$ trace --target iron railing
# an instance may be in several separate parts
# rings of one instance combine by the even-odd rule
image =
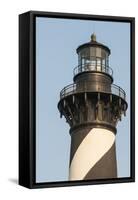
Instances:
[[[61,99],[69,95],[78,93],[87,92],[96,92],[107,93],[116,95],[120,97],[125,100],[126,98],[126,94],[124,90],[120,87],[114,84],[111,85],[111,89],[109,90],[107,90],[107,85],[103,84],[98,85],[100,86],[94,87],[88,87],[88,82],[83,82],[85,83],[81,84],[81,87],[77,87],[77,84],[75,83],[68,85],[61,90],[60,95],[60,99]],[[89,83],[92,84],[92,82]]]
[[[110,66],[104,66],[106,65],[99,63],[101,64],[97,63],[96,64],[90,63],[86,63],[84,64],[78,65],[78,66],[74,68],[73,72],[74,76],[78,74],[83,72],[94,71],[102,72],[108,74],[113,77],[113,72],[112,68],[108,67]]]

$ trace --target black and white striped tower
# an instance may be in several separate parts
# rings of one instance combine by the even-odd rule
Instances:
[[[58,108],[62,117],[63,114],[68,124],[70,125],[71,145],[70,159],[69,174],[69,180],[97,179],[112,178],[117,178],[117,169],[116,154],[115,139],[117,122],[120,120],[123,113],[125,115],[127,108],[126,95],[123,89],[118,86],[113,84],[113,72],[109,65],[109,61],[110,49],[106,46],[96,41],[96,35],[92,34],[90,42],[81,45],[77,48],[78,60],[79,64],[74,70],[74,75],[73,79],[74,83],[64,87],[60,93],[60,100],[58,104]]]

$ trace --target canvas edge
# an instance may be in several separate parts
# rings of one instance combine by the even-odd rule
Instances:
[[[108,16],[100,15],[77,14],[75,13],[57,13],[53,12],[31,11],[27,12],[19,15],[19,184],[28,188],[38,188],[55,187],[88,185],[99,184],[122,183],[135,181],[135,113],[135,83],[134,79],[135,75],[135,18],[133,17]],[[35,170],[36,169],[35,162],[36,149],[35,146],[35,83],[35,35],[35,20],[36,16],[42,16],[46,17],[78,19],[101,20],[114,21],[131,22],[131,64],[132,68],[131,73],[131,119],[131,177],[123,178],[112,179],[100,180],[78,181],[66,181],[62,182],[42,183],[36,183]],[[25,24],[24,25],[21,23],[27,23],[26,32],[23,32]],[[27,82],[24,86],[24,81],[27,76]],[[26,59],[23,59],[23,51],[25,54]],[[25,115],[27,118],[26,122],[23,117]],[[22,74],[23,66],[26,66]],[[26,89],[26,92],[22,92]]]

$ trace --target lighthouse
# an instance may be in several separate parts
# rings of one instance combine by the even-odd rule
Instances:
[[[113,178],[117,178],[116,144],[117,124],[122,119],[122,115],[126,115],[127,105],[125,91],[121,87],[114,84],[113,71],[109,66],[109,57],[112,51],[107,46],[97,41],[95,34],[92,34],[90,41],[79,46],[76,51],[78,55],[78,66],[74,68],[73,79],[73,83],[63,88],[60,93],[60,99],[58,103],[58,107],[61,117],[64,116],[70,127],[69,131],[71,138],[70,156],[69,169],[69,180],[88,180]]]

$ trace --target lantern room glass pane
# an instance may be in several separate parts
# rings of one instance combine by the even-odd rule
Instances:
[[[96,57],[96,48],[94,47],[90,47],[90,57]]]
[[[97,71],[101,71],[101,60],[102,59],[98,58],[96,60],[96,69]]]
[[[96,47],[96,48],[96,57],[102,57],[102,53],[101,55],[102,49],[98,47]]]

